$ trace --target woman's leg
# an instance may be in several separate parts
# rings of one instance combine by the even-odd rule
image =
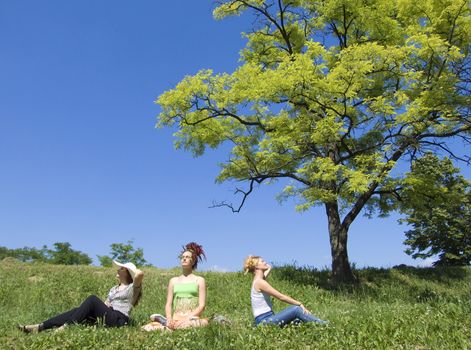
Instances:
[[[321,320],[313,315],[308,313],[304,313],[302,308],[299,306],[291,306],[272,316],[261,322],[263,323],[276,324],[283,326],[288,324],[294,321],[309,322],[315,322],[323,324],[327,322],[322,320]]]
[[[79,307],[54,317],[42,323],[42,329],[47,329],[61,326],[65,324],[76,323],[80,323],[87,320],[89,321],[96,322],[98,318],[104,318],[105,324],[108,326],[115,326],[122,325],[120,321],[116,311],[113,310],[107,306],[96,296],[92,295],[87,298]]]
[[[208,319],[204,318],[200,319],[201,318],[192,318],[188,320],[184,320],[178,323],[178,325],[173,329],[197,328],[200,327],[204,327],[208,325]]]
[[[154,331],[161,330],[159,331],[170,330],[165,326],[160,323],[161,322],[153,321],[141,327],[141,330],[151,332],[149,331]]]
[[[76,311],[78,309],[76,308],[73,309],[68,311],[61,314],[55,316],[47,320],[40,324],[40,330],[43,330],[52,328],[59,327],[67,323],[72,323],[70,322],[69,322]]]

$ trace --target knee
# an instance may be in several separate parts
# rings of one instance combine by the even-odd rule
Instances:
[[[295,312],[297,315],[302,314],[304,313],[303,308],[302,310],[301,306],[294,306],[292,307]]]
[[[98,301],[102,301],[95,295],[91,295],[87,297],[83,303],[84,304],[93,304],[97,302]]]

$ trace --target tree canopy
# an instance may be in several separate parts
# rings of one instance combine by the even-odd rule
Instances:
[[[49,249],[45,244],[41,249],[25,247],[23,248],[11,249],[4,247],[0,247],[0,260],[7,257],[12,257],[24,262],[41,262],[54,264],[73,265],[88,265],[92,263],[92,259],[86,254],[80,251],[75,250],[71,248],[71,244],[68,242],[57,242],[53,244],[54,249]]]
[[[92,263],[92,259],[86,254],[75,250],[71,248],[71,244],[68,242],[55,242],[54,245],[54,250],[48,250],[49,259],[48,260],[49,262],[54,264],[75,265],[88,265]]]
[[[412,169],[404,183],[405,187],[401,192],[401,210],[407,217],[401,221],[406,223],[412,228],[405,233],[407,238],[405,242],[409,247],[406,252],[416,258],[425,258],[438,256],[438,260],[434,262],[434,265],[446,266],[467,265],[471,263],[471,183],[459,175],[459,171],[448,158],[441,160],[436,156],[430,153],[414,162]]]
[[[112,261],[116,260],[123,263],[128,262],[132,262],[138,266],[147,266],[151,265],[144,259],[144,253],[142,248],[135,248],[133,245],[133,240],[128,240],[127,243],[112,243],[110,246],[111,250],[110,252],[110,256],[98,256],[101,266],[107,267],[112,266]]]
[[[325,0],[321,1],[291,0],[219,0],[214,15],[217,20],[249,11],[255,16],[254,28],[243,34],[247,43],[240,56],[240,66],[232,73],[216,73],[206,68],[191,76],[185,77],[175,88],[160,95],[156,101],[162,108],[157,126],[177,126],[176,147],[191,151],[196,156],[202,155],[207,147],[215,148],[224,143],[232,147],[228,160],[222,163],[217,181],[247,181],[247,188],[236,190],[243,196],[239,206],[221,202],[238,212],[257,184],[283,179],[287,180],[281,196],[298,198],[297,210],[306,210],[315,205],[323,205],[326,211],[331,247],[333,275],[336,281],[353,281],[347,250],[348,228],[361,211],[385,213],[390,208],[401,185],[402,175],[390,172],[398,161],[414,159],[427,150],[438,149],[453,157],[468,160],[467,156],[454,152],[447,141],[455,136],[469,145],[471,128],[469,91],[470,75],[469,48],[471,35],[470,10],[466,0]]]

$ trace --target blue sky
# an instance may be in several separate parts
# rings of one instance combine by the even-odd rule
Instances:
[[[216,185],[217,163],[228,158],[223,150],[211,151],[200,159],[173,149],[172,130],[154,128],[159,108],[153,101],[163,92],[172,88],[184,77],[208,67],[218,72],[232,72],[238,65],[238,53],[244,45],[240,32],[250,30],[252,19],[249,15],[216,22],[212,17],[213,1],[176,0],[170,1],[143,0],[132,2],[121,0],[42,1],[30,0],[0,0],[0,245],[12,248],[50,246],[55,242],[66,241],[93,258],[109,253],[109,244],[134,239],[135,246],[143,248],[147,260],[156,266],[166,268],[176,265],[180,246],[189,241],[197,241],[206,248],[208,261],[200,266],[204,269],[238,270],[247,254],[258,254],[275,263],[296,263],[320,268],[331,265],[325,214],[321,207],[301,214],[295,212],[293,203],[278,204],[275,198],[281,186],[261,186],[238,215],[227,210],[209,208],[213,200],[235,201],[232,184]],[[403,252],[404,226],[397,225],[397,216],[386,219],[357,219],[350,229],[349,244],[350,261],[358,266],[391,266],[402,263],[416,265],[428,262],[413,260]],[[470,169],[464,168],[464,172],[469,179]]]

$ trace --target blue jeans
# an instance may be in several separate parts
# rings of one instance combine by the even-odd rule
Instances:
[[[309,313],[304,313],[302,308],[299,306],[291,306],[287,308],[276,314],[272,311],[259,315],[255,319],[255,325],[257,326],[260,324],[275,324],[280,326],[284,326],[290,323],[315,322],[322,324],[328,323],[320,319]]]

